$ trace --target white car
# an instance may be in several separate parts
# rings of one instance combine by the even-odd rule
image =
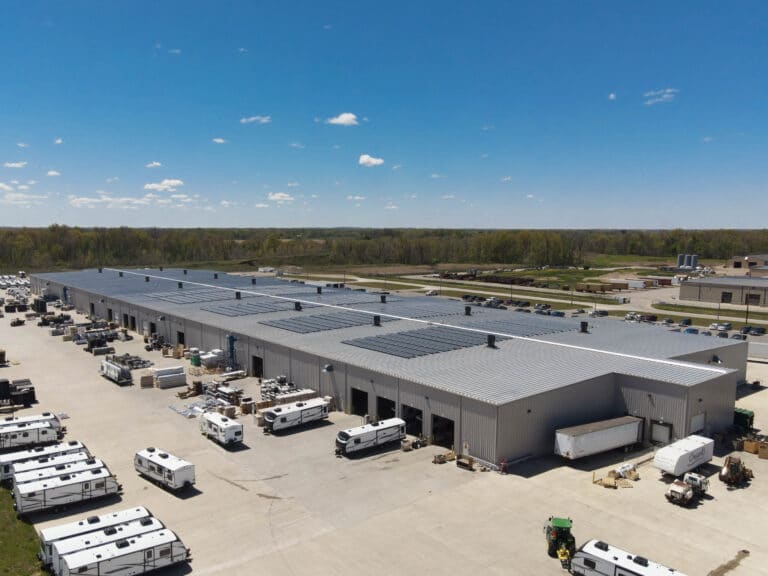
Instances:
[[[712,330],[718,330],[718,323],[716,322],[709,324],[709,329]]]
[[[437,290],[428,290],[425,295],[428,296],[437,296],[438,294]]]

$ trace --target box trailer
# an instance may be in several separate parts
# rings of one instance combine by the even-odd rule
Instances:
[[[91,457],[66,464],[59,464],[55,466],[14,474],[12,481],[14,485],[38,481],[63,475],[103,468],[105,465],[101,460]]]
[[[57,415],[50,412],[45,412],[38,415],[27,415],[20,417],[6,417],[0,420],[0,428],[4,427],[30,423],[47,422],[62,435],[66,432],[66,428],[62,425],[61,421]]]
[[[589,423],[577,426],[559,429],[555,431],[555,454],[559,455],[572,460],[634,444],[642,440],[643,420],[632,416],[623,416],[623,417]]]
[[[84,444],[78,441],[65,442],[2,454],[0,456],[0,481],[4,482],[11,479],[13,472],[13,467],[15,464],[47,457],[51,457],[56,455],[74,453],[85,451],[87,453],[88,451]]]
[[[686,576],[675,569],[669,568],[643,557],[625,551],[598,540],[590,540],[577,550],[571,561],[571,573],[576,576]]]
[[[175,564],[191,560],[190,551],[173,532],[167,529],[142,534],[64,556],[58,576],[101,576],[107,574],[117,574],[131,576],[145,574]]]
[[[0,427],[0,450],[10,450],[46,444],[53,443],[60,439],[56,430],[47,422],[36,422]]]
[[[658,469],[664,474],[675,476],[680,476],[712,460],[714,449],[714,440],[698,435],[691,435],[658,450],[654,457],[653,466]]]
[[[200,425],[201,433],[226,447],[243,441],[243,426],[239,422],[215,412],[206,412],[201,416]]]
[[[15,485],[13,489],[14,507],[19,516],[51,509],[58,509],[76,503],[121,493],[122,487],[107,467],[103,468],[63,475],[38,481]]]
[[[132,375],[130,369],[125,366],[112,361],[108,359],[101,361],[99,371],[100,375],[119,385],[132,385]]]
[[[404,440],[406,436],[405,429],[405,421],[399,418],[393,418],[341,431],[336,436],[336,455],[347,455],[364,451],[376,447]]]
[[[320,397],[307,400],[274,407],[265,411],[264,416],[264,432],[272,432],[282,430],[298,426],[312,422],[317,422],[328,418],[329,408],[329,403]]]
[[[159,484],[172,490],[186,489],[195,484],[195,466],[191,463],[154,447],[150,447],[136,453],[134,459],[134,467],[139,474]]]
[[[140,519],[125,523],[107,527],[89,533],[58,541],[53,543],[50,568],[51,573],[56,575],[61,574],[64,568],[64,558],[68,555],[98,547],[144,534],[164,529],[166,527],[155,517],[145,517]]]
[[[59,541],[94,532],[133,521],[153,516],[147,508],[139,506],[134,508],[122,510],[101,515],[93,515],[79,520],[57,525],[41,530],[39,534],[41,545],[38,557],[46,568],[51,565],[53,552],[53,544]]]
[[[66,466],[92,459],[91,455],[84,451],[74,453],[57,455],[14,464],[12,470],[12,482],[16,483],[27,474],[52,468],[56,469],[62,466]],[[30,480],[21,480],[25,482]]]

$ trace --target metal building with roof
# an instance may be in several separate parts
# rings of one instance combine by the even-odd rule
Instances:
[[[705,302],[759,306],[768,306],[768,277],[740,276],[727,276],[723,277],[700,278],[688,280],[681,284],[679,298],[683,300],[689,300]]]
[[[398,416],[407,422],[407,431],[492,464],[552,453],[555,429],[625,415],[644,418],[644,439],[665,442],[696,432],[714,433],[732,424],[736,382],[745,378],[747,349],[745,342],[685,335],[656,326],[624,323],[611,319],[567,319],[473,306],[454,300],[388,295],[271,277],[240,276],[205,270],[104,268],[72,272],[37,274],[31,278],[35,291],[56,295],[86,313],[106,319],[143,334],[156,333],[173,342],[208,350],[226,347],[227,335],[234,335],[236,356],[241,368],[258,378],[285,375],[299,386],[333,397],[340,410],[381,419]]]

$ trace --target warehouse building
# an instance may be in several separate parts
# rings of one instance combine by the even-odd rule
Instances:
[[[334,397],[340,410],[381,419],[397,415],[407,421],[407,431],[492,464],[552,453],[556,428],[629,414],[644,419],[644,440],[666,442],[697,431],[714,433],[732,424],[736,384],[745,377],[747,342],[683,335],[650,325],[628,324],[611,319],[579,320],[476,307],[455,300],[375,294],[347,288],[312,285],[281,279],[230,275],[209,271],[146,269],[122,270],[107,269],[34,275],[31,282],[37,292],[58,296],[91,315],[111,320],[134,331],[160,334],[170,341],[207,350],[226,347],[227,335],[234,335],[237,362],[251,375],[262,377],[286,375],[297,384]]]
[[[747,276],[737,276],[735,277],[720,277],[704,278],[687,280],[680,285],[679,299],[705,302],[735,304],[755,306],[768,306],[768,278]]]
[[[756,254],[758,255],[735,256],[730,259],[730,267],[737,269],[751,269],[757,267],[763,267],[768,266],[768,254]]]

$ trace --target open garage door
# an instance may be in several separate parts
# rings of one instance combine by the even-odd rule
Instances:
[[[432,444],[438,445],[450,449],[454,447],[454,422],[453,420],[436,415],[432,415]]]
[[[401,406],[401,417],[406,423],[406,433],[413,436],[421,436],[423,433],[423,411],[407,405],[403,404]]]
[[[671,440],[672,425],[670,424],[655,421],[651,421],[651,443],[667,445]]]
[[[376,401],[376,412],[377,420],[382,420],[396,417],[396,405],[395,401],[383,397],[377,396]]]
[[[350,413],[359,416],[364,416],[368,414],[368,392],[354,388],[351,388],[351,396]]]

